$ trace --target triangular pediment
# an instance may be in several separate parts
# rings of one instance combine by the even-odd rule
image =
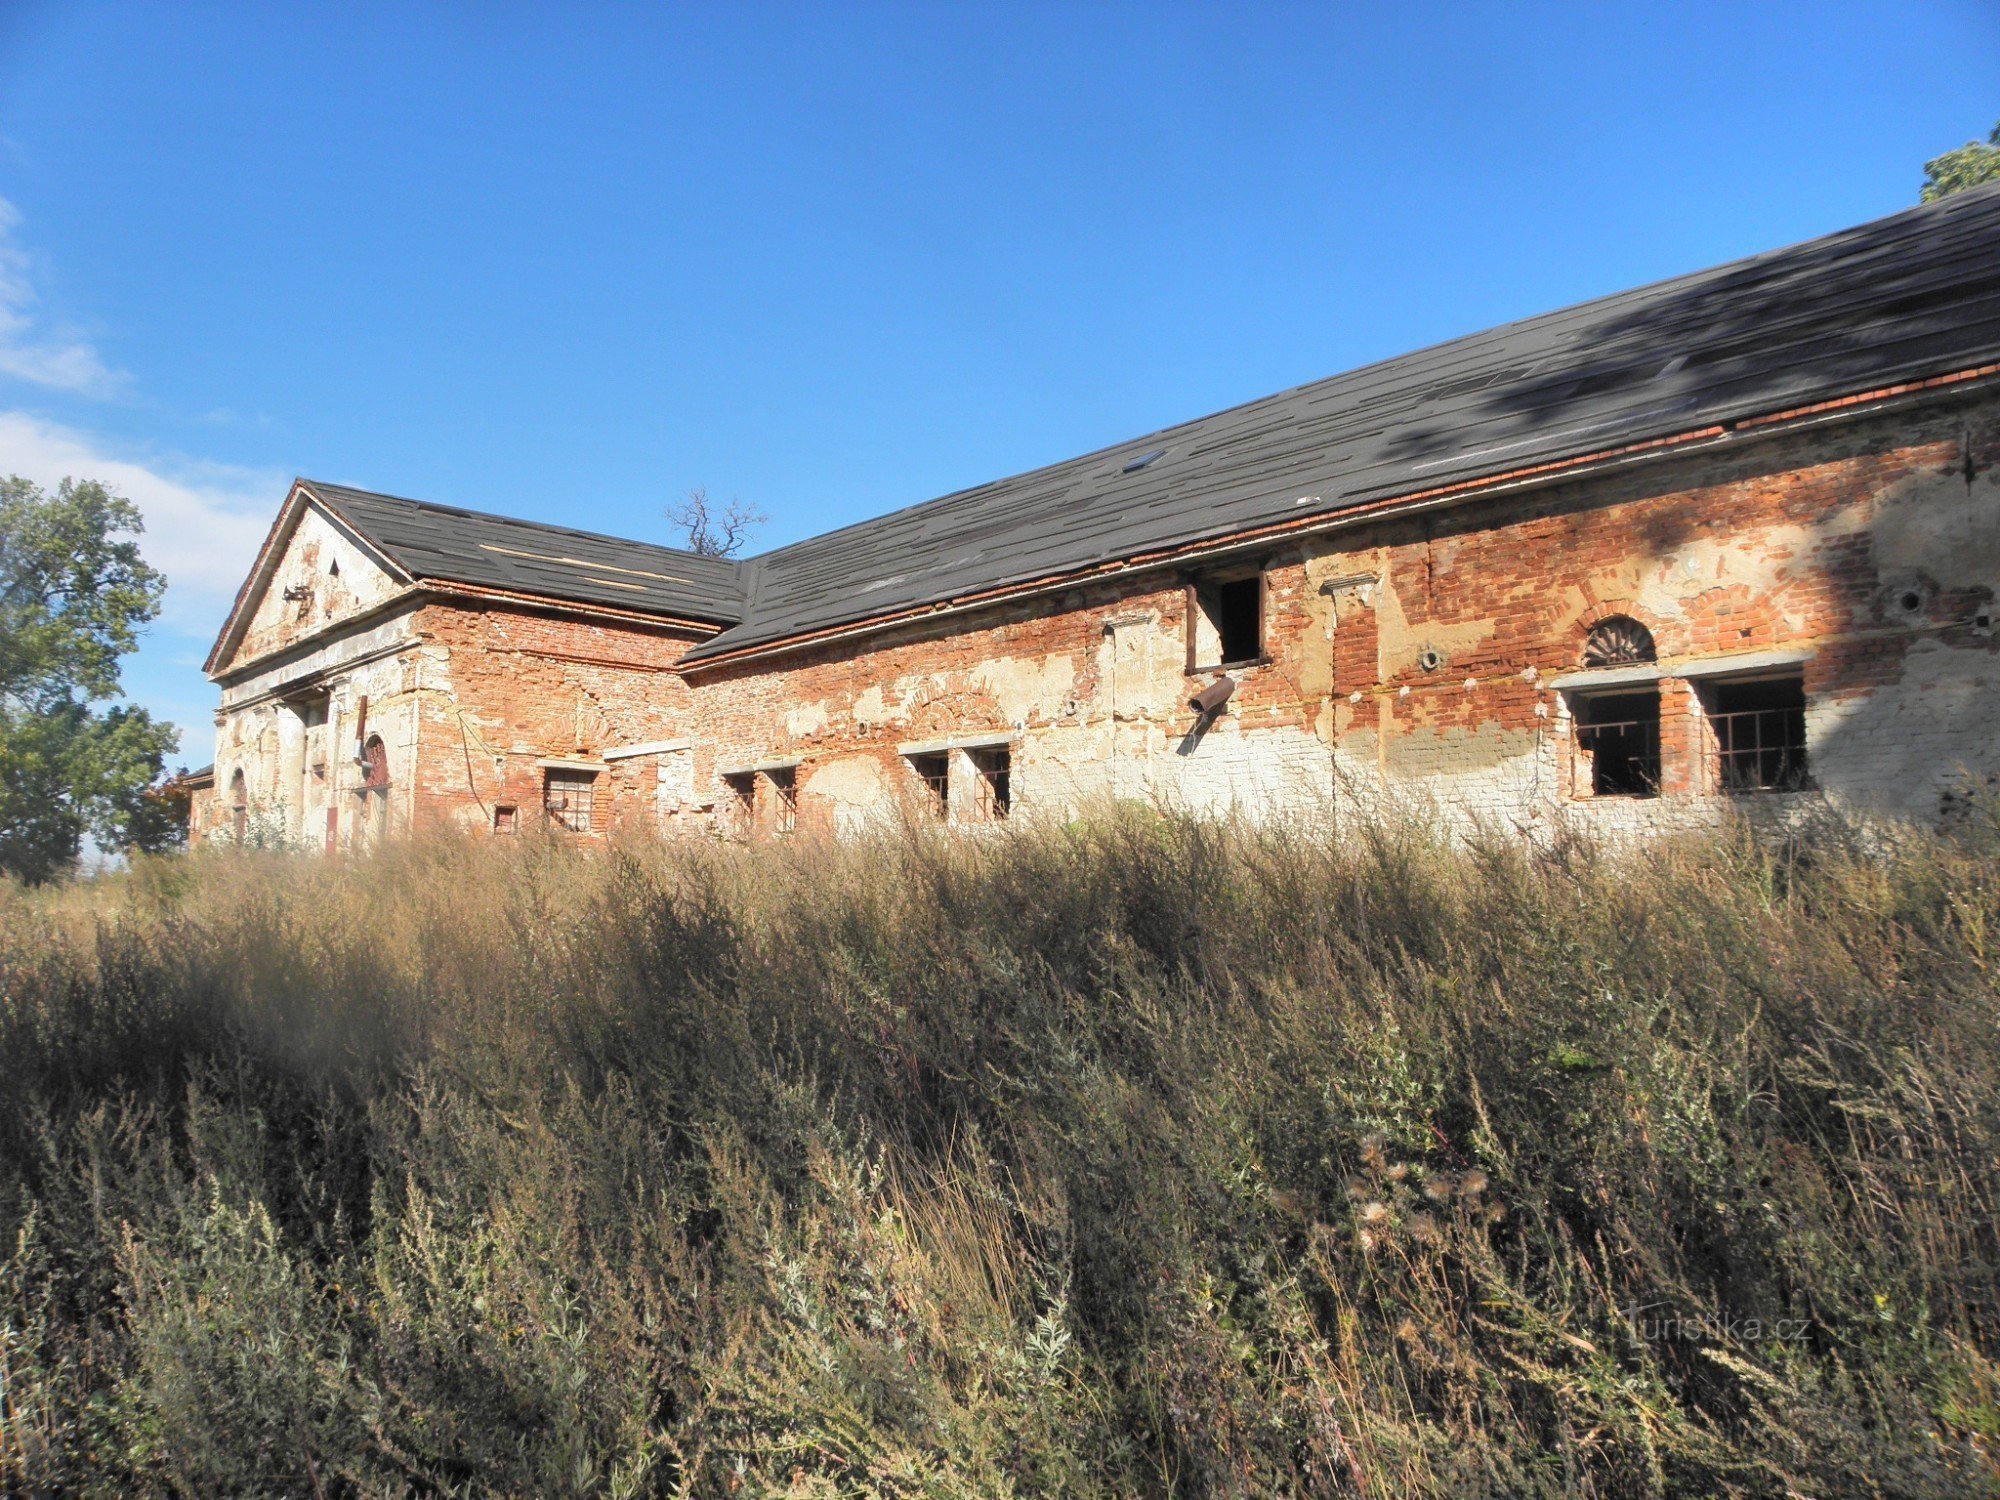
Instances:
[[[411,580],[300,487],[293,488],[216,643],[207,667],[211,675],[226,673],[234,667],[290,647],[367,614],[409,587]]]

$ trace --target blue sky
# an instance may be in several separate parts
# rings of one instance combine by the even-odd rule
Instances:
[[[143,506],[170,603],[126,675],[132,695],[185,727],[184,761],[209,759],[213,694],[198,664],[293,473],[664,541],[663,506],[694,484],[767,510],[766,546],[1032,466],[1458,334],[1832,230],[1913,204],[1924,159],[1987,132],[2000,117],[2000,7],[1987,0],[1933,4],[1223,6],[130,5],[0,0],[0,472],[109,478]]]

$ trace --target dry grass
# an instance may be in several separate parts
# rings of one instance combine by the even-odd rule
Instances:
[[[362,861],[189,857],[53,894],[0,890],[0,1488],[10,1493],[692,1495],[1960,1495],[2000,1491],[2000,1058],[1996,1053],[2000,846],[1977,821],[1951,838],[1830,826],[1777,846],[1737,834],[1616,854],[1584,844],[1448,846],[1417,825],[1378,825],[1335,847],[1295,834],[1121,815],[969,845],[911,834],[852,846],[629,846],[590,858],[557,842],[411,844]]]

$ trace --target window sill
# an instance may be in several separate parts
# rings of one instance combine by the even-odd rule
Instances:
[[[1273,658],[1267,654],[1256,657],[1237,661],[1187,667],[1184,671],[1184,676],[1197,676],[1206,674],[1248,670],[1272,664]]]

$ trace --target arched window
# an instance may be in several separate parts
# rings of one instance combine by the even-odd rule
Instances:
[[[247,838],[247,818],[248,812],[247,785],[244,771],[240,767],[232,774],[229,785],[230,825],[234,841],[240,844]]]
[[[386,748],[379,735],[370,735],[364,744],[362,756],[364,790],[372,791],[386,789],[389,784],[389,775]]]
[[[1617,615],[1602,620],[1589,631],[1583,651],[1583,664],[1589,668],[1652,662],[1658,658],[1652,633],[1642,623],[1628,616]]]

